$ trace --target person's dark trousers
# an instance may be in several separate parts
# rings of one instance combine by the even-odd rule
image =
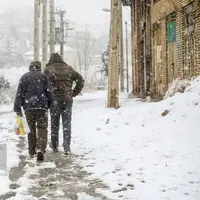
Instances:
[[[45,153],[47,145],[47,139],[48,129],[47,131],[48,125],[48,113],[46,110],[40,109],[29,109],[31,110],[26,110],[25,113],[27,121],[28,124],[30,129],[30,133],[28,135],[28,146],[29,154],[33,154],[32,155],[36,153],[36,149],[44,153]]]
[[[55,101],[51,107],[50,112],[51,110],[51,138],[52,146],[53,148],[57,148],[59,144],[59,132],[60,122],[60,118],[62,115],[63,133],[63,143],[64,151],[66,151],[70,150],[71,140],[71,125],[72,107],[72,102],[68,102],[62,101],[61,102]]]

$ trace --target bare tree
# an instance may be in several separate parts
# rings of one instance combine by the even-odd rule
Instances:
[[[1,35],[0,38],[0,44],[1,42],[0,51],[0,68],[7,67],[11,67],[16,66],[14,67],[19,67],[23,65],[25,65],[25,60],[24,62],[23,54],[18,50],[23,48],[19,40],[16,40],[15,36],[9,35]]]
[[[95,53],[95,44],[96,40],[95,39],[91,34],[89,30],[85,29],[85,31],[80,31],[75,33],[74,38],[71,45],[72,45],[73,48],[76,49],[76,55],[80,73],[83,73],[84,75],[85,80],[87,81],[89,69],[91,64],[92,64],[92,60]]]

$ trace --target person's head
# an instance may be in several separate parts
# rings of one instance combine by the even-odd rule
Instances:
[[[50,57],[49,61],[46,66],[47,66],[57,63],[61,63],[66,64],[58,53],[52,53]]]
[[[32,71],[36,70],[41,71],[41,62],[39,61],[35,61],[31,62],[31,63],[29,67],[29,70]]]

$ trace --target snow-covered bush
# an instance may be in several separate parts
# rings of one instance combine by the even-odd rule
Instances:
[[[166,99],[173,96],[177,93],[184,93],[186,88],[189,86],[190,86],[190,80],[184,79],[185,80],[176,79],[176,80],[172,82],[172,83],[169,87],[169,88],[164,97],[164,99]]]
[[[10,85],[8,81],[3,77],[0,77],[0,104],[5,104],[11,101],[10,94]]]
[[[18,85],[20,79],[22,75],[28,71],[28,67],[14,67],[10,68],[1,68],[0,71],[0,104],[6,104],[13,103],[13,102]]]

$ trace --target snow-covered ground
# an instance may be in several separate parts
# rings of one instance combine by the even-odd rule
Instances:
[[[121,108],[117,110],[108,109],[104,108],[106,98],[100,93],[96,93],[96,101],[92,93],[92,101],[74,105],[73,131],[74,139],[74,150],[78,153],[82,152],[87,154],[88,159],[84,163],[86,169],[94,173],[94,177],[98,177],[102,179],[111,187],[111,190],[116,192],[108,192],[109,196],[115,199],[134,199],[147,200],[151,197],[155,200],[169,199],[174,200],[178,199],[185,200],[196,200],[200,199],[200,136],[200,79],[196,79],[184,94],[178,94],[175,96],[158,103],[144,103],[137,101],[125,99],[121,101]],[[163,118],[162,113],[166,110],[170,112]],[[84,94],[80,99],[86,98]]]
[[[14,131],[13,122],[13,115],[9,114],[5,115],[1,115],[1,109],[0,112],[0,146],[7,144],[7,170],[0,170],[0,195],[1,195],[9,191],[9,185],[11,182],[9,179],[9,171],[11,168],[12,167],[17,167],[19,162],[19,153],[16,146],[19,140],[19,136],[18,138],[13,132]],[[0,164],[4,163],[3,160],[5,158],[0,157]],[[4,166],[0,166],[1,169],[4,169]],[[2,155],[4,151],[2,150]]]
[[[82,164],[85,169],[93,174],[87,178],[90,180],[97,178],[101,179],[111,189],[98,189],[97,192],[104,194],[110,199],[117,200],[131,200],[135,199],[142,200],[149,200],[149,198],[156,200],[200,200],[200,194],[200,109],[200,78],[193,80],[191,85],[184,94],[178,94],[161,102],[155,103],[145,103],[132,99],[128,99],[123,96],[120,102],[121,108],[117,110],[106,108],[106,93],[102,92],[86,94],[75,99],[73,114],[73,132],[72,153],[79,155],[84,155],[84,158],[76,161]],[[8,143],[8,153],[9,167],[17,162],[17,154],[15,145],[19,139],[10,131],[8,131],[10,116],[4,114],[5,118],[0,118],[2,126],[7,128],[0,130],[0,143]],[[85,193],[78,194],[79,200],[99,199],[90,197]],[[5,178],[5,183],[0,182],[0,188],[1,188],[10,182],[5,175],[0,174],[0,179]],[[166,109],[169,113],[164,116],[161,115]],[[62,146],[62,134],[60,134],[60,143]],[[5,191],[0,190],[0,194]]]

